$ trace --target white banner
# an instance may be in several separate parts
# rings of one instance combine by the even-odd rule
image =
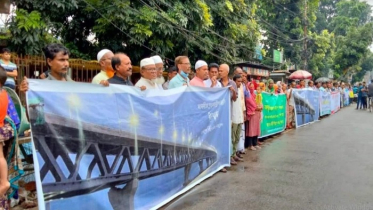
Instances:
[[[331,113],[334,114],[340,110],[340,103],[341,99],[340,94],[339,92],[331,92]]]

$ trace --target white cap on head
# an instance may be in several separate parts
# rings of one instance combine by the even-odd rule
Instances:
[[[195,65],[195,68],[196,70],[203,66],[208,66],[208,65],[205,61],[201,60],[198,60]]]
[[[109,52],[113,52],[112,51],[107,49],[104,49],[100,51],[99,52],[97,55],[97,61],[100,62],[100,61],[105,54]]]
[[[153,60],[155,64],[162,63],[163,65],[163,62],[160,56],[156,55],[151,57]]]
[[[151,64],[155,65],[155,64],[152,58],[144,58],[146,59],[142,59],[140,62],[140,68],[141,68],[148,65],[153,65]]]

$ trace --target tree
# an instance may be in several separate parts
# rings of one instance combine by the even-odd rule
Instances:
[[[257,16],[261,27],[264,32],[264,36],[268,38],[263,41],[267,50],[271,52],[274,49],[283,49],[284,53],[284,58],[292,61],[290,62],[301,68],[308,68],[303,65],[305,59],[310,60],[311,50],[305,51],[304,46],[304,40],[310,39],[309,38],[310,33],[304,34],[304,25],[311,31],[315,27],[316,15],[319,0],[312,0],[307,1],[307,8],[304,0],[265,0],[260,2],[260,11]],[[305,19],[305,9],[307,15]],[[271,61],[267,61],[269,65]]]
[[[255,0],[226,0],[217,2],[213,0],[178,0],[174,1],[168,0],[141,0],[137,1],[123,0],[84,0],[80,1],[60,0],[45,1],[41,0],[14,0],[18,9],[23,9],[30,13],[34,11],[39,13],[46,26],[44,29],[73,49],[73,56],[86,56],[94,58],[97,51],[101,48],[109,48],[115,51],[124,51],[129,55],[135,64],[142,58],[155,54],[159,54],[165,57],[173,58],[181,54],[186,54],[194,60],[199,59],[213,60],[217,62],[231,62],[252,57],[254,49],[257,44],[260,35],[258,26],[254,18],[256,10]],[[20,34],[15,34],[14,39],[24,39]],[[87,39],[93,36],[94,41]],[[22,47],[21,44],[15,47]]]
[[[312,43],[310,48],[311,50],[311,58],[309,62],[309,67],[312,71],[313,77],[316,78],[323,76],[327,76],[329,70],[333,65],[335,46],[335,40],[334,33],[330,33],[326,30],[323,30],[319,35],[315,32],[311,33],[311,37]]]
[[[358,66],[361,60],[365,58],[369,51],[368,47],[372,44],[373,37],[373,33],[372,26],[373,28],[373,23],[369,23],[359,28],[351,27],[345,37],[341,37],[338,46],[334,62],[334,66],[337,73],[341,75],[346,75],[351,67]]]
[[[371,22],[371,12],[372,14],[371,6],[365,2],[361,2],[358,0],[352,0],[348,1],[344,0],[337,3],[336,13],[331,21],[330,26],[333,32],[338,35],[346,36],[347,31],[352,27],[359,27]]]
[[[373,54],[372,52],[368,52],[366,57],[362,60],[360,66],[359,64],[360,69],[356,71],[357,72],[353,74],[352,81],[354,82],[358,82],[362,81],[363,78],[366,73],[370,71],[373,71]]]
[[[17,52],[21,54],[39,54],[42,48],[45,44],[56,40],[47,32],[46,27],[46,23],[42,20],[39,12],[35,11],[29,13],[22,9],[16,10],[16,16],[13,17],[13,21],[9,28],[12,36],[10,46]]]

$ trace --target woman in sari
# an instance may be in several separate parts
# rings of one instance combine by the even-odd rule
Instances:
[[[266,85],[265,93],[266,92],[272,94],[277,94],[275,90],[274,83],[275,82],[271,79],[268,79]]]
[[[283,83],[280,81],[279,81],[276,83],[277,87],[278,87],[276,92],[278,93],[276,94],[280,94],[284,93],[283,90]]]
[[[257,95],[254,91],[254,86],[252,83],[248,83],[247,87],[250,93],[251,97],[246,100],[246,110],[247,118],[249,122],[248,124],[248,128],[246,130],[246,136],[245,147],[250,149],[254,151],[261,148],[257,145],[262,143],[258,142],[258,138],[260,135],[260,130],[261,112],[262,110],[261,89],[259,86],[257,89]]]

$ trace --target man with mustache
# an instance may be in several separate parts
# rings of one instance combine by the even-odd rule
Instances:
[[[50,80],[70,82],[74,82],[67,74],[69,67],[69,51],[66,47],[61,44],[55,43],[54,43],[47,45],[43,50],[46,58],[46,62],[48,66],[48,76],[45,80]],[[29,87],[27,77],[25,76],[19,87],[20,92],[27,92]],[[100,83],[104,86],[108,86],[109,82],[105,80]]]
[[[97,55],[97,61],[99,62],[101,69],[100,73],[99,73],[93,78],[92,83],[95,84],[99,84],[103,83],[114,75],[114,71],[111,64],[111,61],[114,56],[113,52],[107,49],[102,49]]]
[[[73,82],[73,80],[67,75],[69,68],[69,51],[66,47],[61,44],[55,43],[47,45],[44,49],[44,53],[46,58],[46,62],[50,71],[50,72],[46,80],[53,80],[64,81]]]
[[[125,54],[123,53],[118,53],[116,54],[115,54],[111,61],[112,67],[114,69],[115,73],[113,77],[107,81],[111,84],[118,84],[123,85],[134,86],[133,85],[129,78],[132,74],[132,66],[130,58]],[[140,88],[143,89],[143,88],[144,87]]]

